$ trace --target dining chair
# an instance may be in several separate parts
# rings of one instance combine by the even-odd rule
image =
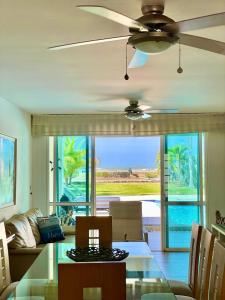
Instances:
[[[72,299],[80,300],[87,299],[95,299],[97,294],[97,299],[108,300],[116,300],[114,299],[125,300],[126,298],[126,262],[90,262],[86,263],[82,262],[81,263],[63,264],[58,265],[58,300]]]
[[[176,295],[176,299],[179,300],[217,300],[213,298],[208,298],[209,287],[210,271],[212,263],[212,257],[215,238],[214,234],[213,234],[207,229],[203,229],[201,243],[200,248],[199,261],[199,265],[197,283],[195,295],[193,298],[191,297],[184,296],[180,295]]]
[[[114,201],[109,203],[109,213],[112,217],[112,233],[113,241],[138,241],[140,240],[148,242],[147,234],[143,234],[142,211],[142,201]]]
[[[80,217],[76,217],[76,247],[80,247],[97,246],[112,248],[112,217],[110,216],[78,216]]]
[[[198,269],[199,259],[200,247],[202,232],[202,226],[198,224],[193,224],[192,227],[191,243],[190,247],[189,264],[189,268],[188,285],[184,282],[180,281],[170,280],[168,281],[171,289],[175,295],[182,295],[191,296],[196,296],[197,281],[198,275]]]
[[[4,222],[0,222],[0,300],[6,300],[9,295],[16,287],[18,283],[18,282],[11,283],[11,279],[10,274],[9,259],[7,242],[5,228]]]
[[[210,276],[209,289],[209,295],[208,300],[225,300],[225,246],[220,243],[219,241],[216,241],[214,246],[214,250],[213,254],[211,272]]]

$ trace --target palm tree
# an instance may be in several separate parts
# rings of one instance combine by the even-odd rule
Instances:
[[[168,163],[170,179],[173,183],[174,182],[178,181],[184,185],[189,187],[192,188],[197,186],[197,162],[196,158],[192,153],[191,148],[180,144],[181,145],[176,145],[168,150]]]
[[[181,145],[176,145],[168,150],[168,163],[170,179],[172,181],[180,181],[184,183],[185,181],[186,174],[187,174],[189,170],[188,163],[188,147],[185,146],[180,144]]]
[[[86,151],[84,150],[80,150],[80,149],[79,145],[76,145],[75,141],[76,143],[75,137],[67,137],[64,144],[64,177],[66,185],[70,185],[72,183],[72,179],[76,172],[85,165],[85,158],[84,158]]]

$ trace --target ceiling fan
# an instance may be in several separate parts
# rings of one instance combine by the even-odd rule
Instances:
[[[132,120],[148,119],[151,118],[151,114],[158,113],[176,113],[177,111],[177,109],[151,109],[151,106],[143,105],[139,105],[139,104],[138,100],[129,100],[129,106],[128,106],[124,109],[125,115],[126,118]]]
[[[225,25],[225,12],[209,15],[187,20],[180,21],[176,22],[163,14],[164,8],[164,0],[142,0],[142,6],[141,8],[143,16],[135,20],[113,10],[101,6],[91,5],[82,5],[76,6],[82,10],[88,12],[121,24],[129,28],[129,34],[125,36],[121,36],[85,41],[54,46],[47,49],[52,50],[58,50],[80,46],[102,43],[123,40],[128,40],[128,43],[136,49],[135,53],[129,64],[129,68],[135,68],[143,66],[147,61],[150,54],[157,54],[163,52],[178,41],[182,44],[193,47],[198,48],[220,54],[225,55],[225,43],[223,42],[187,34],[182,33],[187,31],[216,26]]]
[[[152,109],[152,106],[147,105],[143,104],[139,104],[140,100],[143,103],[147,102],[144,98],[144,91],[136,91],[138,92],[134,92],[123,94],[117,95],[113,94],[113,100],[125,101],[125,98],[129,103],[129,105],[125,107],[126,108],[122,111],[108,111],[104,110],[103,112],[108,113],[117,113],[121,114],[122,113],[127,119],[134,120],[148,119],[151,118],[151,114],[167,113],[171,114],[172,113],[176,113],[179,111],[176,109]],[[98,99],[98,101],[107,101],[112,98],[112,96],[109,96],[108,99],[104,98],[105,99]]]

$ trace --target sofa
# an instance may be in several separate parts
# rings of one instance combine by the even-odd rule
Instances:
[[[23,276],[46,245],[41,243],[41,239],[37,223],[37,218],[43,216],[39,209],[34,208],[23,214],[14,215],[12,218],[5,222],[5,226],[7,235],[15,234],[15,238],[8,244],[9,252],[9,257],[10,269],[12,281],[19,281]],[[65,228],[65,240],[60,242],[67,242],[74,243],[75,239],[75,228],[71,232],[71,227],[69,228]]]

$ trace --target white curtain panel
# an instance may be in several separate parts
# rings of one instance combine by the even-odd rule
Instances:
[[[33,136],[67,136],[72,135],[105,136],[148,136],[174,133],[197,132],[220,131],[225,131],[225,113],[210,113],[208,114],[152,114],[152,118],[145,120],[131,121],[126,119],[123,115],[116,114],[110,115],[83,115],[79,114],[75,115],[32,115],[32,132]]]

